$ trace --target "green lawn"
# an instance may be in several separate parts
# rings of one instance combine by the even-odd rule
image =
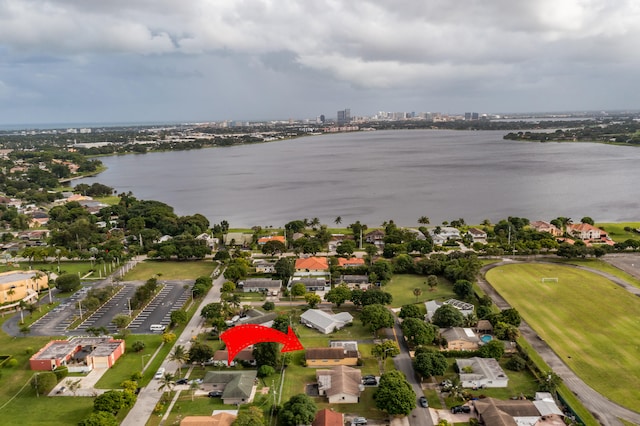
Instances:
[[[426,282],[426,276],[406,274],[395,274],[387,285],[381,289],[392,294],[393,298],[392,307],[400,307],[407,304],[412,304],[436,299],[443,300],[449,299],[456,296],[453,292],[452,287],[445,279],[439,276],[439,283],[433,292]],[[422,294],[416,298],[412,291],[416,288],[422,289]]]
[[[3,264],[0,267],[0,272],[3,272],[13,270],[27,270],[31,269],[33,270],[50,271],[58,274],[58,262],[33,262],[31,263],[27,261],[19,263],[17,268],[13,262],[8,265]],[[91,261],[60,261],[60,273],[70,273],[75,274],[80,273],[81,277],[91,272],[92,266]]]
[[[214,410],[232,410],[237,408],[235,406],[225,405],[222,403],[220,398],[209,398],[206,396],[197,396],[192,399],[190,391],[182,391],[173,408],[171,413],[167,419],[163,424],[168,425],[179,425],[180,420],[185,416],[194,415],[199,415],[210,416]],[[153,414],[145,424],[149,426],[155,426],[160,424],[162,416]]]
[[[185,261],[181,262],[175,261],[152,261],[148,260],[137,264],[135,268],[126,274],[124,278],[125,281],[131,281],[140,280],[145,281],[155,276],[160,280],[195,279],[201,276],[209,276],[214,270],[217,264],[211,261]]]
[[[18,360],[18,366],[11,368],[1,368],[0,373],[0,426],[20,424],[25,425],[38,425],[51,424],[51,419],[64,419],[64,424],[76,424],[91,412],[93,402],[92,398],[52,397],[42,396],[38,397],[28,384],[34,373],[29,367],[29,358],[53,337],[34,337],[30,336],[14,338],[0,331],[0,355],[10,355]],[[10,317],[8,315],[0,319],[0,325]],[[59,403],[64,400],[64,404]]]
[[[640,280],[627,273],[616,267],[602,260],[598,259],[574,259],[566,260],[565,263],[573,264],[590,268],[598,270],[615,276],[639,288],[640,288]]]
[[[563,266],[534,264],[500,266],[488,272],[487,279],[511,305],[515,307],[532,327],[581,378],[600,393],[626,407],[633,408],[640,399],[640,365],[637,361],[640,337],[638,322],[640,315],[640,299],[631,295],[610,281],[592,273]],[[559,277],[559,282],[541,283],[541,277]]]
[[[611,239],[617,242],[622,242],[628,239],[640,240],[640,233],[633,232],[629,232],[624,230],[625,227],[629,227],[633,229],[637,229],[640,228],[640,222],[631,222],[627,223],[597,223],[596,226],[602,228],[607,232]]]

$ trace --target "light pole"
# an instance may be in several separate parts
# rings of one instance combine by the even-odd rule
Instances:
[[[149,357],[152,355],[150,354],[143,354],[141,358],[141,371],[144,372],[145,368],[144,359],[145,357]]]
[[[78,301],[78,305],[80,317],[81,322],[83,318],[83,317],[81,305],[81,301]]]
[[[132,311],[130,302],[130,298],[127,298],[128,305],[129,315],[131,318],[132,316]]]

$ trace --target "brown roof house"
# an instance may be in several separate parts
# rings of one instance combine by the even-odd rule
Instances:
[[[340,365],[352,366],[356,366],[358,362],[358,351],[351,350],[340,347],[331,347],[327,348],[307,348],[305,354],[306,366],[315,368],[320,367],[324,367]]]
[[[522,417],[536,418],[541,415],[533,402],[528,400],[499,400],[491,397],[473,401],[479,419],[482,424],[494,426],[518,426],[515,418]]]
[[[240,351],[232,361],[230,366],[235,366],[239,362],[248,364],[254,366],[256,365],[256,361],[253,355],[253,347],[252,345]],[[213,359],[214,365],[223,366],[229,366],[228,361],[228,350],[219,350],[214,353]]]
[[[472,351],[478,349],[480,345],[480,340],[471,328],[451,327],[440,331],[440,335],[447,340],[446,350],[456,350],[463,351],[468,350]]]
[[[346,366],[338,366],[331,369],[322,369],[316,370],[316,376],[320,395],[327,397],[329,403],[358,403],[360,394],[363,389],[361,382],[362,379],[360,370]]]
[[[329,409],[325,408],[326,409],[319,410],[316,414],[316,416],[311,426],[344,426],[344,415]]]
[[[222,391],[222,399],[224,404],[236,405],[252,402],[256,391],[257,370],[224,371],[211,371],[207,372],[203,380],[203,385],[206,389]]]

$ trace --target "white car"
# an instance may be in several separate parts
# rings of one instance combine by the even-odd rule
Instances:
[[[160,379],[164,376],[165,370],[165,369],[166,368],[162,367],[155,373],[154,378],[155,379]]]

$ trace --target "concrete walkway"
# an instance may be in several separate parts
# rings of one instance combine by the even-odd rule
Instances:
[[[138,426],[145,423],[153,413],[156,405],[161,399],[163,392],[158,390],[159,382],[154,379],[139,393],[136,403],[122,422],[120,426]],[[201,307],[211,303],[220,302],[221,288],[225,280],[221,270],[220,273],[213,283],[213,287],[202,300],[200,306],[175,343],[175,345],[184,345],[186,352],[191,348],[192,336],[196,336],[205,330],[205,320],[199,315]],[[177,362],[171,361],[167,358],[162,364],[166,372],[171,373],[177,370],[179,366]]]
[[[602,425],[609,426],[623,426],[621,419],[640,425],[640,413],[625,408],[601,395],[579,378],[547,344],[539,338],[537,334],[524,320],[520,327],[521,334],[534,349],[577,397],[588,410],[592,412]],[[516,261],[510,260],[489,265],[482,268],[478,283],[482,290],[488,295],[501,310],[511,308],[506,301],[484,278],[486,272],[493,268],[509,264],[528,263],[551,263],[540,260]],[[581,266],[561,264],[562,265],[585,270],[605,277],[633,294],[638,295],[638,289],[610,274],[604,272]],[[561,265],[553,262],[553,265]]]

